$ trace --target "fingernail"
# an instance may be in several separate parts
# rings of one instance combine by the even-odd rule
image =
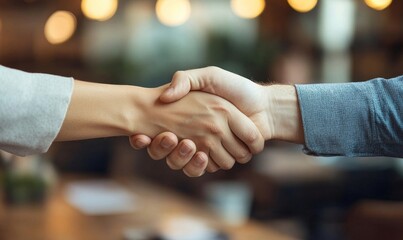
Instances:
[[[174,143],[167,138],[168,137],[164,137],[161,141],[161,143],[160,143],[163,148],[168,149],[172,147]]]
[[[204,160],[203,158],[198,156],[198,157],[195,158],[195,160],[194,164],[198,167],[199,167],[203,166],[205,161]]]
[[[187,144],[183,144],[180,149],[179,152],[179,153],[181,156],[185,156],[189,154],[192,150]]]
[[[135,142],[135,146],[139,148],[143,148],[147,146],[148,145],[144,142],[140,140],[138,140]]]

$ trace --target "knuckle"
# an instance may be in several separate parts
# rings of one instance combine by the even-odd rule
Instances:
[[[222,129],[218,126],[219,125],[213,122],[209,122],[211,123],[208,123],[206,127],[208,132],[214,135],[222,136],[224,134]]]
[[[173,79],[180,78],[182,78],[185,74],[185,72],[180,70],[181,71],[176,71],[173,75]]]
[[[246,143],[248,144],[252,144],[256,142],[259,138],[259,136],[257,132],[255,131],[249,131],[245,137]]]
[[[221,70],[222,69],[216,66],[209,66],[205,68],[207,69],[206,70],[213,73]]]
[[[201,145],[206,149],[208,150],[205,152],[210,152],[216,145],[213,140],[209,139],[210,138],[206,138],[202,140],[201,141]]]
[[[220,114],[227,118],[229,118],[231,114],[231,110],[227,104],[220,99],[215,99],[214,105],[213,109]]]

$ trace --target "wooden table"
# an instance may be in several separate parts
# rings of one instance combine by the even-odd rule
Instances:
[[[0,240],[102,240],[123,239],[123,232],[128,229],[148,228],[169,217],[185,215],[202,219],[214,227],[221,230],[230,236],[230,240],[288,240],[292,238],[279,233],[267,226],[254,221],[250,221],[240,226],[229,226],[221,221],[205,206],[195,200],[141,180],[122,180],[118,181],[128,188],[135,195],[139,205],[139,209],[133,213],[113,216],[86,216],[66,203],[63,194],[64,185],[72,180],[78,178],[64,178],[56,189],[42,206],[11,206],[0,204]]]

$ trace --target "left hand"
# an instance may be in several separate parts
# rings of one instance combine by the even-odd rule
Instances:
[[[255,83],[243,77],[216,67],[209,67],[205,68],[185,71],[179,71],[174,75],[169,88],[164,91],[160,98],[163,102],[170,103],[182,98],[191,91],[204,91],[224,98],[231,102],[240,110],[248,116],[257,126],[265,139],[272,139],[274,130],[271,116],[268,113],[269,104],[268,100],[266,87]],[[177,156],[180,150],[181,144],[177,147],[172,149],[167,149],[158,144],[154,144],[148,148],[150,154],[156,156],[157,154],[159,159],[166,157],[172,159],[169,150],[172,150],[172,155]],[[130,138],[132,145],[138,148],[146,147],[152,140],[144,135],[135,135]],[[169,135],[165,141],[169,141],[173,144],[178,143],[178,139],[173,135]],[[184,161],[187,159],[178,159]],[[143,144],[137,145],[142,142]]]
[[[264,142],[263,138],[253,122],[227,101],[216,96],[198,92],[194,92],[187,95],[186,99],[170,104],[146,104],[148,111],[145,111],[151,116],[145,116],[140,119],[139,123],[147,122],[148,125],[154,126],[162,130],[172,131],[180,137],[184,139],[179,145],[178,151],[173,151],[168,157],[167,162],[170,167],[174,169],[181,169],[187,166],[188,160],[183,161],[179,161],[177,156],[181,156],[183,149],[187,150],[181,157],[191,157],[196,151],[196,144],[197,148],[207,153],[211,161],[208,162],[208,169],[213,172],[219,168],[228,169],[232,167],[235,161],[240,162],[246,162],[250,160],[251,156],[250,152],[255,153],[263,149]],[[177,139],[173,139],[173,144],[169,144],[170,137],[161,137],[160,141],[153,140],[168,150],[177,143]],[[145,146],[151,142],[147,137],[141,136],[140,141],[136,139],[132,139],[132,145],[138,147]],[[204,165],[204,160],[208,157],[202,153],[197,153],[194,157],[195,164],[188,167]],[[157,137],[158,130],[140,126],[137,126],[141,129],[148,129],[150,136]],[[157,160],[163,154],[154,154],[150,150],[150,155]],[[187,175],[192,175],[191,171],[186,171]],[[156,89],[150,92],[160,91]],[[192,141],[185,139],[188,137]]]

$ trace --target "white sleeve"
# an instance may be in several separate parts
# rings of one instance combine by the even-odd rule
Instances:
[[[64,120],[71,98],[74,82],[72,78],[63,77],[46,74],[29,73],[4,67],[0,65],[0,149],[21,156],[38,153],[46,152],[56,137]]]

